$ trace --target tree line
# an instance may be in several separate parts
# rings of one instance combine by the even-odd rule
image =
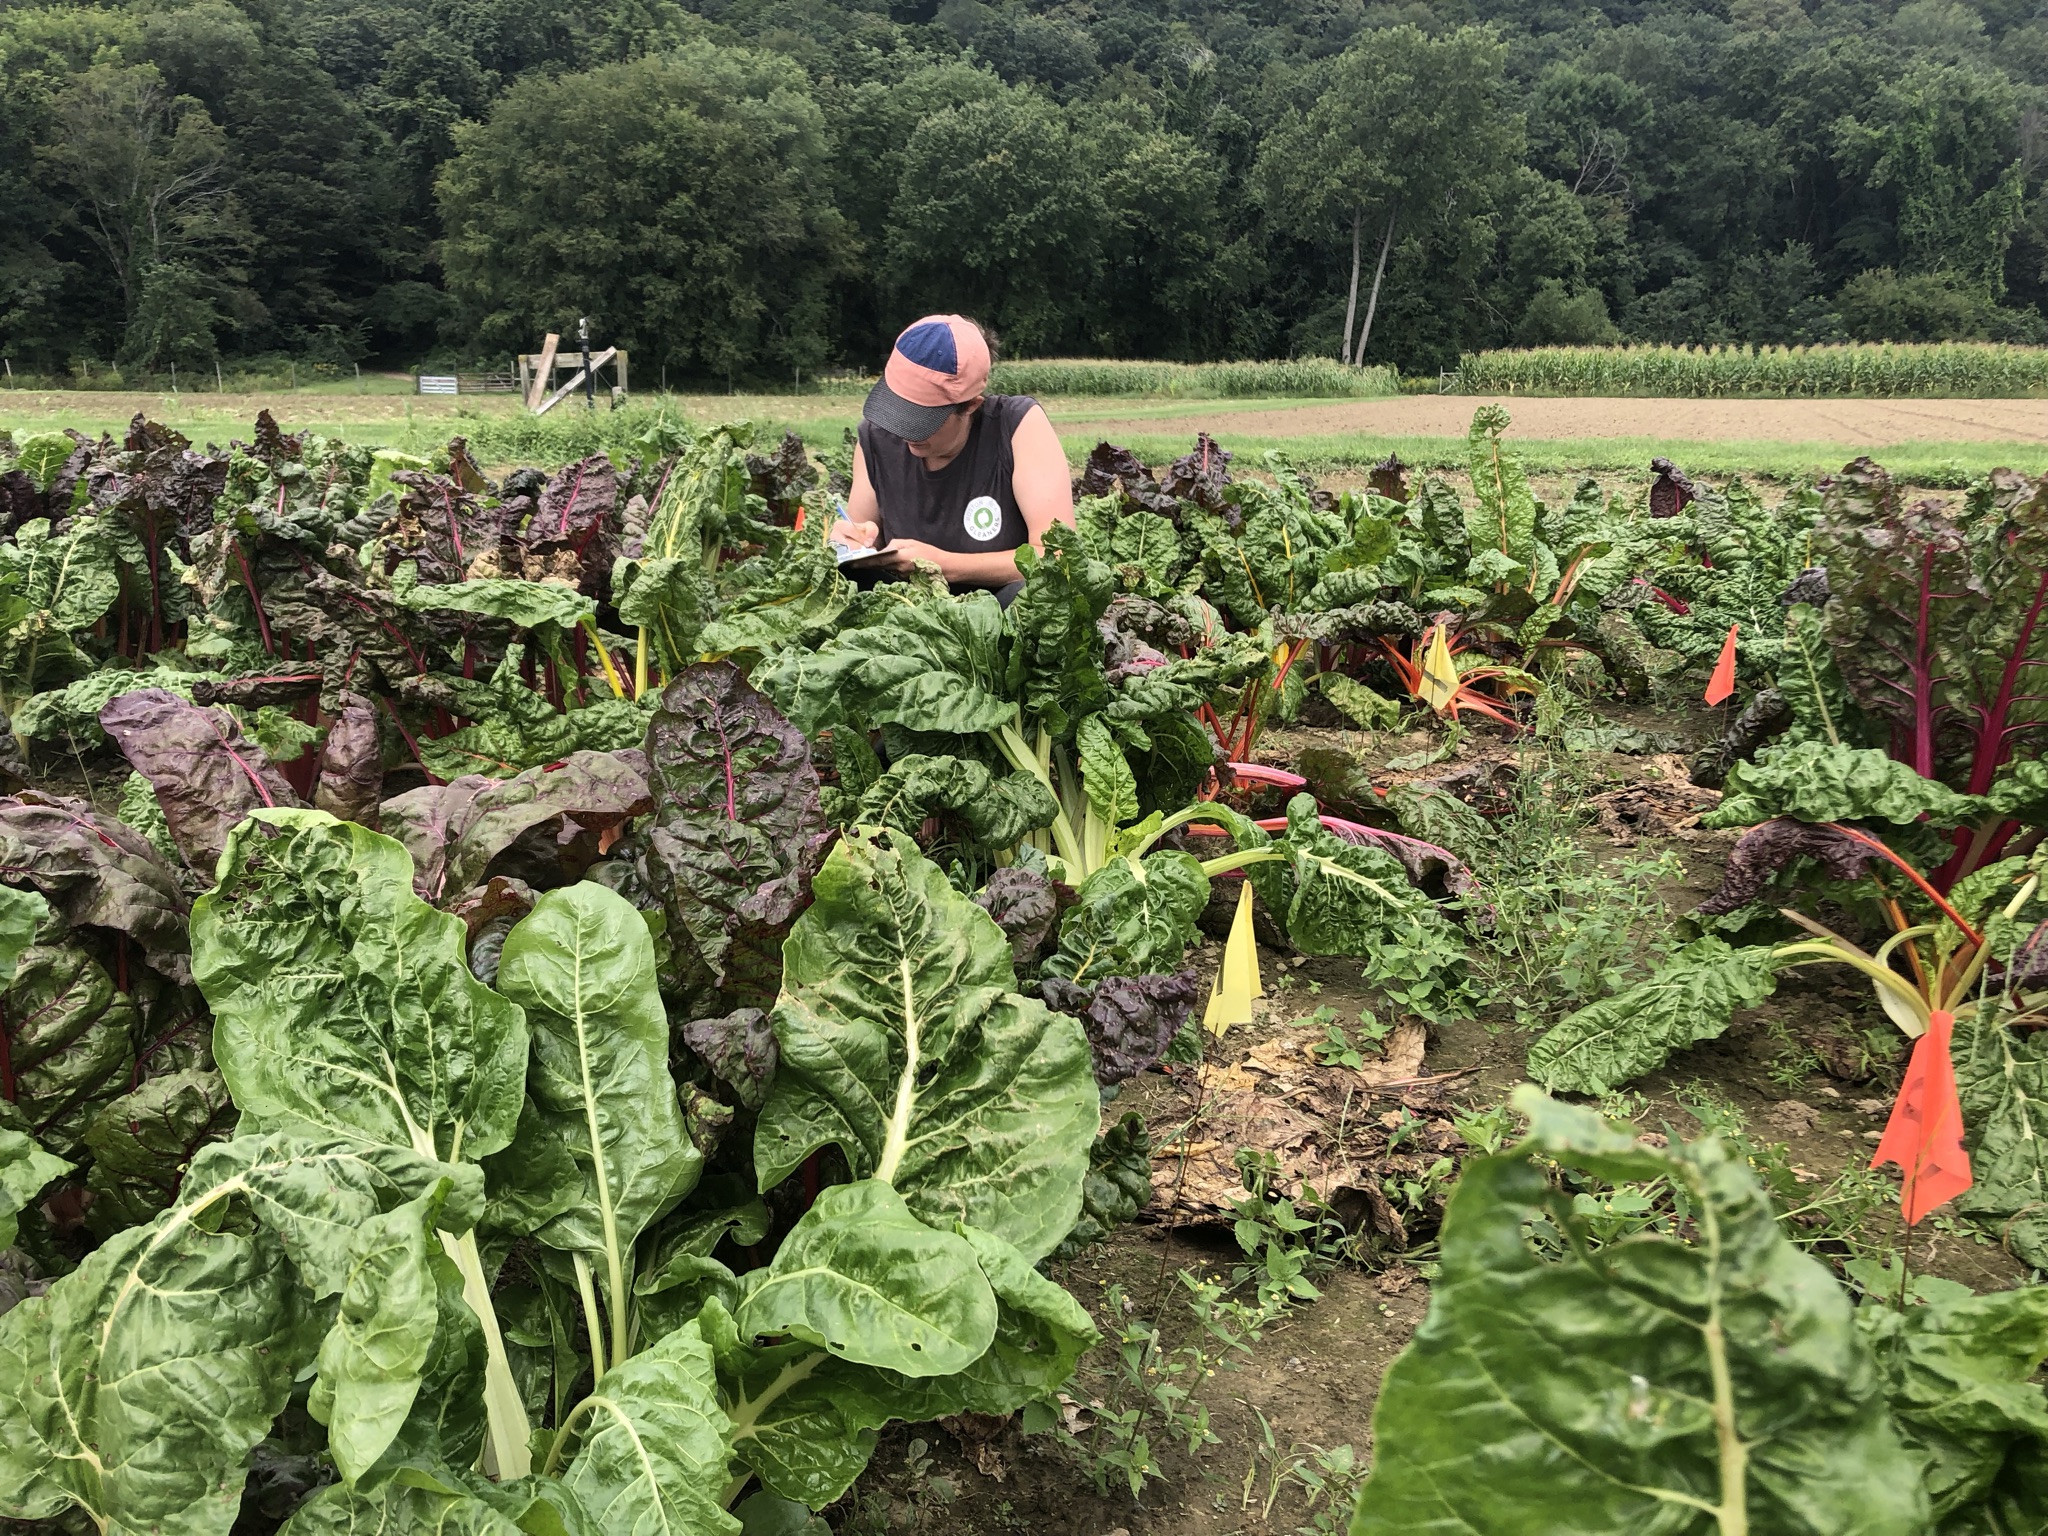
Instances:
[[[935,308],[983,317],[1012,354],[1206,358],[1328,355],[1430,371],[1477,347],[1637,339],[1684,343],[2048,337],[2048,9],[2035,0],[1415,0],[1006,0],[133,0],[133,4],[19,4],[0,10],[0,346],[16,370],[158,376],[234,358],[287,358],[326,371],[361,361],[499,360],[588,315],[598,338],[631,348],[636,381],[765,383],[835,367],[873,368],[901,322]]]

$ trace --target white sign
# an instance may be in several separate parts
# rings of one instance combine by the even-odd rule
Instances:
[[[458,394],[458,380],[456,376],[433,376],[421,375],[418,379],[418,390],[419,394],[452,395]]]

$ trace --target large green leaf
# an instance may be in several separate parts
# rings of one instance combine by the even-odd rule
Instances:
[[[1835,1536],[1918,1536],[1929,1524],[1927,1496],[1887,1413],[1880,1379],[1845,1296],[1822,1265],[1793,1246],[1744,1162],[1718,1140],[1655,1151],[1588,1111],[1558,1104],[1525,1087],[1515,1103],[1533,1119],[1529,1137],[1513,1151],[1469,1161],[1444,1218],[1442,1270],[1425,1324],[1387,1373],[1373,1416],[1375,1467],[1360,1499],[1352,1536],[1565,1531],[1592,1536],[1697,1536],[1741,1530]],[[1568,1196],[1552,1188],[1542,1158],[1611,1181],[1669,1180],[1691,1203],[1691,1244],[1651,1232],[1599,1246]],[[1537,1252],[1524,1230],[1541,1220],[1567,1235],[1561,1250]]]
[[[1657,1068],[1675,1051],[1724,1033],[1736,1011],[1755,1006],[1771,995],[1776,985],[1774,954],[1768,946],[1737,948],[1710,934],[1690,942],[1662,963],[1649,978],[1566,1016],[1531,1046],[1526,1067],[1531,1077],[1553,1091],[1603,1093]]]
[[[950,602],[897,607],[883,623],[843,632],[812,653],[793,647],[768,660],[755,674],[752,682],[807,733],[852,718],[873,726],[893,724],[915,731],[970,736],[1012,723],[1017,709],[1003,663],[1004,613],[992,594],[981,592]]]
[[[1196,858],[1177,850],[1162,850],[1141,858],[1129,855],[1114,856],[1083,880],[1076,892],[1076,904],[1062,917],[1057,950],[1045,963],[1047,973],[1093,984],[1114,975],[1166,974],[1179,970],[1186,946],[1196,937],[1196,920],[1208,900],[1209,882]]]
[[[991,918],[897,832],[849,833],[828,858],[814,885],[815,904],[797,922],[785,947],[784,992],[773,1016],[781,1063],[756,1133],[755,1160],[761,1189],[772,1188],[826,1143],[839,1145],[854,1175],[890,1183],[919,1218],[942,1226],[960,1219],[1010,1241],[1035,1260],[1047,1254],[1073,1225],[1099,1111],[1086,1040],[1078,1023],[1016,993],[1009,943]]]
[[[1026,772],[999,774],[970,758],[909,753],[897,759],[849,805],[842,802],[841,814],[850,822],[891,827],[915,837],[927,817],[944,814],[952,818],[973,841],[997,849],[1011,848],[1030,832],[1050,825],[1058,813],[1058,804],[1040,779]]]
[[[1025,583],[1008,610],[1009,637],[1004,694],[1020,703],[1026,730],[1044,729],[1057,739],[1067,739],[1083,717],[1099,711],[1109,700],[1103,669],[1103,639],[1097,627],[1115,589],[1112,569],[1084,553],[1078,534],[1057,522],[1045,532],[1043,556],[1026,549],[1016,556]]]
[[[850,1361],[920,1377],[953,1375],[973,1364],[995,1340],[996,1301],[969,1242],[921,1222],[887,1182],[870,1179],[826,1189],[783,1241],[772,1264],[754,1282],[736,1317],[742,1335],[790,1335]]]
[[[318,1377],[311,1404],[314,1415],[329,1426],[328,1449],[346,1481],[361,1479],[383,1456],[411,1413],[438,1326],[437,1242],[434,1236],[439,1200],[426,1197],[370,1218],[358,1231],[334,1323],[323,1340],[316,1362]]]
[[[1463,943],[1433,900],[1414,887],[1403,862],[1381,846],[1345,842],[1324,828],[1313,797],[1302,793],[1289,800],[1286,834],[1273,845],[1284,857],[1277,863],[1250,865],[1248,873],[1262,900],[1277,914],[1291,942],[1303,953],[1375,957],[1377,974],[1443,988],[1454,985],[1463,962]],[[1254,843],[1241,820],[1232,821],[1241,848]]]
[[[93,1159],[86,1180],[93,1197],[87,1219],[94,1229],[104,1234],[146,1221],[174,1202],[185,1171],[202,1147],[231,1133],[239,1116],[219,1072],[207,1068],[188,1067],[150,1077],[134,1090],[108,1102],[85,1127],[82,1138]]]
[[[693,1321],[606,1373],[582,1407],[588,1418],[583,1446],[563,1480],[605,1536],[737,1536],[740,1523],[723,1509],[732,1428],[718,1405],[712,1352]]]
[[[46,1517],[75,1502],[108,1530],[225,1534],[234,1522],[249,1448],[263,1437],[320,1342],[320,1327],[307,1302],[345,1290],[360,1233],[381,1213],[421,1199],[454,1198],[453,1220],[473,1220],[482,1185],[475,1171],[426,1161],[402,1150],[258,1137],[210,1146],[197,1159],[175,1205],[149,1225],[119,1233],[42,1295],[0,1316],[0,1510],[26,1519]],[[249,1211],[257,1223],[222,1218],[231,1203]]]
[[[1953,1046],[1954,1067],[1974,1182],[1960,1199],[1959,1209],[1993,1219],[2011,1251],[2035,1268],[2048,1267],[2048,1039],[2037,1032],[2018,1033],[2006,1027],[1988,1009],[1970,1009],[1957,1019]]]
[[[2032,1379],[2048,1353],[2048,1288],[2024,1285],[2012,1290],[1975,1296],[1949,1283],[1943,1293],[1900,1309],[1867,1303],[1857,1316],[1885,1378],[1893,1416],[1910,1448],[1927,1460],[1923,1476],[1941,1531],[1957,1536],[1964,1532],[2039,1531],[2044,1512],[2038,1507],[2025,1525],[1997,1508],[2016,1489],[1999,1487],[2012,1461],[2036,1461],[2048,1440],[2048,1396]]]
[[[388,1477],[353,1487],[338,1482],[321,1489],[301,1505],[280,1536],[609,1536],[591,1525],[576,1496],[558,1480],[536,1476],[498,1484],[437,1459],[409,1462]]]
[[[288,1128],[414,1148],[424,1155],[480,1157],[508,1145],[519,1117],[528,1034],[519,1008],[473,979],[466,962],[464,925],[414,896],[412,862],[399,842],[315,810],[261,811],[233,831],[222,859],[219,885],[194,905],[194,974],[215,1015],[214,1052],[250,1130]]]
[[[1760,763],[1737,763],[1728,773],[1722,802],[1702,818],[1702,824],[1718,828],[1748,826],[1782,815],[1806,822],[1878,820],[1904,826],[1928,818],[1940,825],[1954,825],[1975,815],[1977,803],[1874,748],[1854,748],[1813,739],[1777,748]]]
[[[18,1213],[34,1201],[44,1187],[71,1168],[71,1164],[45,1151],[26,1132],[0,1127],[0,1251],[13,1245],[18,1229]]]
[[[66,1157],[76,1152],[96,1111],[126,1091],[134,1062],[138,1015],[131,998],[117,990],[102,966],[79,945],[32,946],[21,952],[15,978],[0,996],[0,1048],[4,1048],[9,1072],[0,1094],[48,1149]]]
[[[653,949],[646,922],[632,906],[611,890],[586,882],[545,894],[507,938],[498,972],[501,991],[525,1009],[534,1050],[527,1084],[541,1129],[570,1152],[582,1185],[578,1200],[537,1231],[539,1240],[556,1249],[589,1254],[615,1267],[622,1283],[633,1245],[648,1222],[695,1185],[703,1160],[686,1131],[668,1066],[669,1031],[656,985]]]
[[[37,892],[0,886],[0,988],[11,983],[21,954],[33,943],[37,929],[49,918],[50,910],[47,900]]]

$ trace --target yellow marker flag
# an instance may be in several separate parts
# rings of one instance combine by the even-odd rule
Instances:
[[[1443,715],[1459,686],[1458,673],[1447,642],[1447,626],[1439,624],[1432,627],[1429,640],[1423,655],[1419,693],[1422,701],[1435,712]]]
[[[1252,889],[1249,881],[1243,881],[1236,910],[1204,1018],[1204,1028],[1220,1037],[1232,1024],[1253,1022],[1253,999],[1262,995],[1252,917]]]

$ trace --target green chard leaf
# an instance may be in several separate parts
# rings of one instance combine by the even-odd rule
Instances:
[[[1097,982],[1111,976],[1173,973],[1180,968],[1184,952],[1196,935],[1196,920],[1208,900],[1209,882],[1196,858],[1179,850],[1162,850],[1140,858],[1128,855],[1113,856],[1076,888],[1076,903],[1061,919],[1058,949],[1045,963],[1045,972],[1077,982]]]
[[[1689,943],[1665,960],[1649,978],[1566,1016],[1531,1046],[1526,1067],[1532,1078],[1553,1091],[1601,1094],[1657,1068],[1675,1051],[1724,1033],[1737,1011],[1758,1005],[1776,989],[1776,957],[1768,946],[1737,948],[1710,934]]]
[[[1013,1243],[1034,1260],[1047,1254],[1072,1227],[1099,1112],[1087,1043],[1079,1023],[1016,993],[1009,943],[992,919],[899,834],[854,832],[840,842],[815,880],[813,905],[797,922],[785,947],[784,990],[773,1017],[781,1063],[755,1138],[759,1187],[771,1189],[822,1145],[837,1144],[856,1177],[890,1184],[920,1219],[944,1227],[959,1218]]]
[[[45,1186],[71,1169],[71,1164],[43,1150],[32,1137],[22,1131],[0,1127],[0,1250],[13,1246],[18,1230],[18,1213],[33,1202]]]
[[[473,979],[466,961],[464,924],[413,895],[413,865],[402,844],[310,809],[259,812],[231,832],[215,889],[194,903],[194,974],[215,1016],[214,1052],[249,1130],[287,1129],[413,1148],[422,1155],[477,1158],[507,1146],[519,1119],[529,1036],[519,1008]]]
[[[617,1536],[738,1536],[740,1523],[723,1509],[732,1427],[718,1404],[713,1353],[693,1321],[605,1373],[581,1408],[588,1416],[582,1448],[562,1480],[598,1531]]]
[[[1468,1161],[1444,1217],[1442,1272],[1424,1326],[1388,1372],[1372,1417],[1376,1462],[1352,1523],[1353,1536],[1464,1532],[1685,1533],[1797,1531],[1819,1536],[1916,1536],[1928,1528],[1928,1498],[1887,1411],[1881,1379],[1844,1294],[1817,1260],[1799,1251],[1780,1230],[1772,1204],[1740,1158],[1716,1140],[1655,1151],[1586,1110],[1558,1104],[1525,1087],[1514,1102],[1533,1121],[1528,1139],[1511,1151]],[[1698,1237],[1691,1245],[1649,1233],[1600,1246],[1545,1172],[1542,1158],[1608,1181],[1666,1180],[1688,1193]],[[1555,1255],[1537,1252],[1524,1232],[1531,1221],[1553,1224],[1568,1240]]]
[[[46,1518],[75,1503],[106,1529],[225,1536],[235,1520],[250,1450],[283,1407],[295,1375],[315,1358],[322,1332],[310,1302],[346,1291],[361,1234],[380,1214],[418,1201],[451,1202],[450,1221],[473,1221],[482,1186],[475,1170],[429,1161],[400,1149],[253,1136],[210,1146],[197,1157],[175,1204],[148,1225],[118,1233],[48,1291],[0,1316],[0,1511],[23,1518]],[[245,1207],[257,1224],[220,1220],[229,1202]]]
[[[973,1365],[995,1340],[996,1301],[971,1245],[958,1235],[921,1222],[890,1185],[876,1178],[826,1189],[782,1243],[772,1264],[755,1280],[735,1318],[742,1335],[790,1335],[850,1361],[919,1377],[955,1375]]]
[[[1748,826],[1782,815],[1809,822],[1881,820],[1904,826],[1929,817],[1936,825],[1951,826],[1974,816],[1977,803],[1934,779],[1924,778],[1880,749],[1839,746],[1823,741],[1805,741],[1773,749],[1762,762],[1735,764],[1728,773],[1722,802],[1701,818],[1702,825],[1717,828]]]
[[[624,1301],[634,1245],[645,1226],[695,1185],[703,1158],[688,1136],[668,1068],[669,1030],[656,984],[652,941],[642,915],[614,891],[585,882],[545,894],[507,938],[499,968],[499,989],[525,1010],[534,1050],[527,1085],[540,1124],[532,1127],[568,1149],[581,1179],[580,1197],[537,1232],[538,1241],[559,1250],[588,1255],[608,1270],[615,1307]]]

